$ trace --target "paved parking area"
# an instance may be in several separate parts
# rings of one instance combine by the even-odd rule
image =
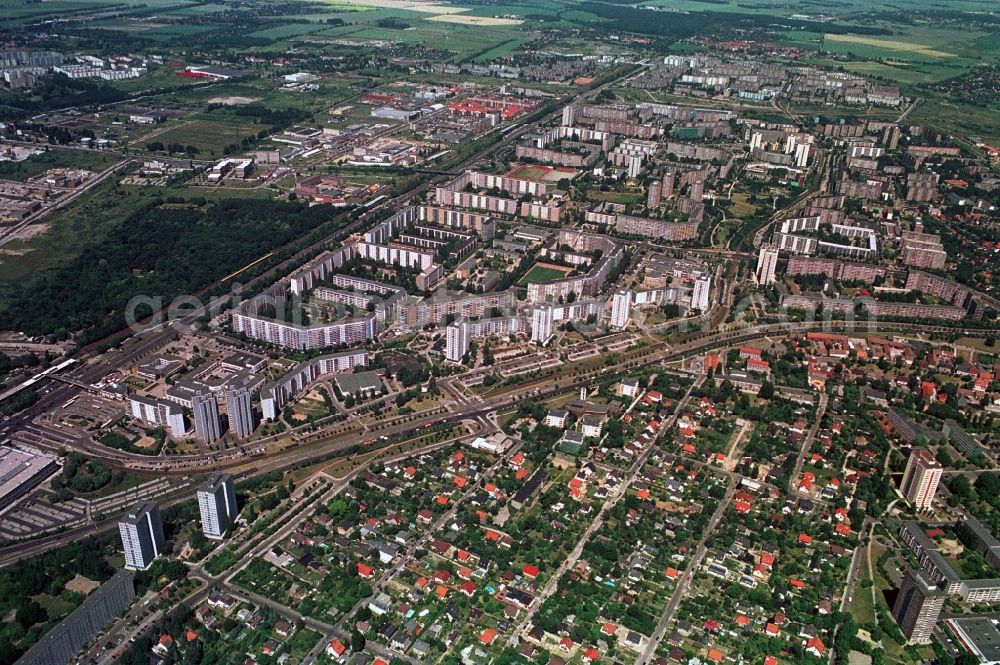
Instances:
[[[40,497],[34,497],[25,500],[4,514],[0,522],[0,538],[7,540],[19,540],[45,532],[82,523],[87,519],[88,514],[87,501],[77,498],[56,504]]]

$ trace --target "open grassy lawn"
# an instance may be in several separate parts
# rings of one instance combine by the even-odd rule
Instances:
[[[713,245],[722,247],[727,245],[730,239],[740,227],[746,223],[742,220],[737,218],[729,218],[725,223],[719,224],[716,230],[715,235],[712,239]]]
[[[645,200],[645,196],[641,193],[635,192],[620,192],[610,191],[604,192],[594,188],[588,190],[587,195],[588,198],[599,201],[608,201],[623,204],[632,204],[641,202]]]
[[[504,42],[480,55],[474,59],[478,62],[487,62],[499,58],[508,57],[516,55],[524,44],[531,40],[527,37],[519,37]]]
[[[1000,103],[993,103],[986,107],[974,106],[953,101],[943,96],[933,94],[928,96],[908,118],[911,122],[929,125],[960,137],[976,136],[990,143],[1000,142],[1000,123],[996,122],[1000,114]]]
[[[873,600],[872,589],[862,585],[863,581],[872,579],[868,572],[867,562],[870,549],[873,565],[878,556],[885,548],[876,543],[871,543],[861,554],[861,566],[850,608],[851,616],[859,623],[872,623],[876,621],[875,607]],[[881,596],[880,592],[876,590],[876,596]]]
[[[202,106],[238,98],[244,104],[254,104],[274,109],[297,108],[316,114],[359,94],[359,88],[352,87],[352,82],[348,77],[328,76],[318,80],[319,90],[310,92],[292,91],[283,88],[284,81],[280,79],[256,79],[232,81],[221,83],[186,85],[171,94],[171,102]],[[247,118],[238,118],[226,109],[207,115],[193,108],[194,113],[180,120],[200,119],[215,122],[246,122]],[[190,81],[173,75],[172,70],[161,68],[156,73],[167,70],[166,81],[172,84],[171,77],[181,81]]]
[[[569,270],[541,264],[535,264],[521,280],[520,285],[524,286],[531,282],[545,282],[563,278]]]
[[[74,609],[74,606],[64,600],[59,596],[51,596],[47,594],[40,594],[32,598],[37,602],[46,610],[49,620],[53,620],[60,619]]]
[[[956,340],[956,345],[968,347],[987,354],[996,354],[1000,353],[1000,346],[994,342],[993,346],[988,346],[984,338],[963,337]]]
[[[137,78],[108,82],[114,87],[127,92],[142,91],[154,89],[159,90],[176,90],[177,92],[171,94],[184,94],[185,90],[206,86],[209,82],[203,80],[191,79],[177,76],[175,68],[164,66],[160,66],[150,70],[146,75]]]
[[[732,204],[729,210],[730,215],[734,217],[743,218],[753,215],[758,210],[759,206],[752,204],[748,202],[748,195],[744,193],[734,193],[732,197]]]

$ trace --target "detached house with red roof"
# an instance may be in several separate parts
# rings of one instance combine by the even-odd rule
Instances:
[[[817,657],[823,657],[825,650],[825,646],[822,640],[818,637],[812,637],[806,641],[805,645],[806,651]]]
[[[346,646],[339,640],[335,639],[327,645],[326,652],[328,656],[336,660],[340,660],[346,652]]]

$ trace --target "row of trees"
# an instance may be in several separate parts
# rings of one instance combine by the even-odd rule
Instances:
[[[173,142],[166,144],[159,141],[153,141],[146,145],[146,150],[153,152],[160,152],[165,151],[172,155],[179,153],[185,153],[189,156],[192,157],[200,152],[197,146],[191,145],[185,146],[179,143]]]
[[[81,106],[102,105],[120,101],[126,98],[127,94],[116,87],[106,83],[84,79],[71,79],[63,73],[50,73],[40,78],[31,96],[16,91],[0,92],[0,103],[6,108],[5,115],[15,120],[39,114],[51,109]]]

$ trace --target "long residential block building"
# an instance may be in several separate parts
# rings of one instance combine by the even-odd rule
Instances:
[[[435,191],[435,200],[440,205],[483,210],[495,213],[509,215],[516,215],[519,207],[518,200],[467,192],[460,190],[449,190],[439,186]]]
[[[963,601],[975,604],[1000,602],[1000,578],[966,579],[955,570],[936,542],[926,534],[925,526],[917,521],[909,520],[902,523],[898,531],[900,538],[913,552],[923,571],[931,582],[947,593],[960,596]],[[994,569],[1000,571],[995,558],[999,552],[996,540],[979,521],[968,515],[964,523],[975,535],[977,539],[976,549],[981,553],[988,550],[992,555],[986,560]]]
[[[558,222],[566,208],[564,201],[557,199],[550,199],[546,201],[526,201],[521,203],[520,212],[520,216],[526,218],[532,218],[548,222]]]
[[[536,148],[542,149],[557,141],[568,140],[573,143],[591,145],[605,152],[610,151],[614,145],[617,136],[609,132],[599,131],[588,127],[574,126],[565,123],[562,125],[551,128],[542,133],[533,135],[529,139]]]
[[[452,228],[459,228],[478,233],[483,240],[487,240],[495,236],[496,226],[496,220],[489,215],[473,211],[452,209],[425,205],[418,208],[419,221],[429,222]]]
[[[317,349],[362,343],[375,339],[379,330],[378,320],[374,313],[365,314],[359,317],[336,322],[307,325],[282,322],[267,318],[260,311],[267,304],[278,311],[279,299],[273,295],[265,294],[256,298],[232,314],[232,325],[235,332],[243,334],[251,338],[298,350]]]
[[[615,212],[604,212],[604,206],[600,206],[587,212],[585,218],[588,222],[610,226],[620,233],[674,241],[681,241],[697,239],[699,223],[691,220],[678,222],[633,216]]]
[[[288,284],[278,283],[267,291],[241,304],[231,315],[233,330],[252,338],[299,350],[314,349],[362,343],[373,340],[389,320],[398,317],[407,293],[401,288],[370,280],[333,272],[352,256],[351,245],[332,252],[326,253],[292,275]],[[345,312],[345,316],[335,321],[316,323],[278,320],[278,314],[286,312],[290,300],[311,292],[320,300],[337,302],[357,308],[353,313]],[[374,305],[373,311],[366,310],[369,303]]]
[[[519,209],[517,198],[526,195],[534,197],[543,197],[547,192],[547,183],[508,176],[468,171],[451,181],[435,188],[435,200],[439,205],[478,209],[505,214],[516,215]],[[499,190],[507,194],[512,198],[483,194],[482,190]]]
[[[964,305],[971,294],[971,290],[967,287],[949,279],[921,271],[912,270],[907,274],[906,289],[913,291],[920,291],[950,302],[955,305]]]
[[[432,297],[408,304],[402,308],[401,321],[409,326],[422,327],[430,325],[439,325],[451,319],[470,319],[479,318],[489,315],[492,310],[514,311],[517,303],[516,290],[510,288],[506,291],[482,294],[468,294],[450,293],[440,289]]]
[[[614,226],[615,230],[623,234],[638,235],[672,241],[683,241],[696,239],[698,235],[699,222],[695,221],[684,221],[676,222],[624,215],[617,215]]]
[[[83,603],[46,634],[16,661],[15,665],[62,665],[73,660],[79,650],[98,635],[118,616],[135,601],[135,593],[133,575],[129,570],[121,570],[90,594]]]
[[[819,294],[804,294],[784,295],[781,299],[781,305],[789,309],[815,310],[821,307],[824,312],[851,315],[859,305],[871,316],[884,316],[898,318],[939,319],[957,321],[966,316],[967,312],[965,308],[945,305],[928,305],[913,303],[880,302],[870,298],[828,298]]]
[[[903,232],[901,240],[902,247],[901,258],[904,264],[915,267],[937,269],[943,268],[947,261],[947,254],[941,243],[940,237],[936,235],[917,232]]]
[[[793,256],[788,258],[786,274],[791,276],[800,275],[825,275],[831,279],[849,281],[859,281],[871,284],[877,277],[884,277],[887,272],[885,268],[873,264],[861,263],[852,263],[830,258]]]
[[[516,158],[520,160],[531,160],[550,164],[574,167],[581,167],[590,166],[597,162],[601,151],[599,147],[578,143],[573,151],[542,148],[531,145],[518,144],[515,153]]]
[[[277,419],[284,405],[297,393],[304,390],[321,376],[352,371],[357,367],[367,366],[368,352],[357,350],[321,356],[302,363],[280,379],[264,385],[260,393],[260,402],[263,419],[273,421]]]

